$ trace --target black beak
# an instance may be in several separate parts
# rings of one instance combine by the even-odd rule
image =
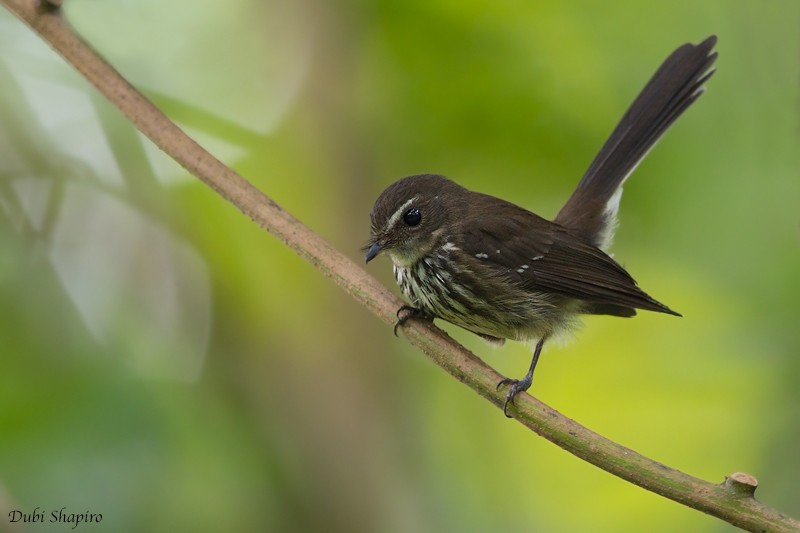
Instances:
[[[366,255],[366,263],[368,263],[378,255],[382,249],[382,245],[378,242],[374,242],[369,248]]]

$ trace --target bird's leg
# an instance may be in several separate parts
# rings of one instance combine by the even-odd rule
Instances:
[[[409,305],[402,305],[396,313],[397,320],[393,328],[393,331],[396,337],[398,327],[403,326],[410,318],[425,319],[423,320],[433,321],[433,317],[423,310]]]
[[[498,383],[497,390],[502,386],[508,384],[512,384],[506,398],[503,407],[503,411],[506,416],[511,418],[507,411],[507,407],[509,403],[514,403],[514,399],[516,395],[529,389],[532,384],[532,377],[542,349],[545,339],[544,337],[536,344],[530,367],[527,373],[521,380],[505,378]]]

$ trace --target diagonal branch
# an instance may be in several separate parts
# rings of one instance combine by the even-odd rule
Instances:
[[[1,4],[26,23],[81,73],[141,131],[161,149],[263,228],[278,238],[388,324],[394,323],[396,310],[403,303],[362,269],[256,188],[197,144],[131,85],[74,32],[64,18],[57,0],[0,0]],[[516,405],[509,410],[520,423],[578,457],[623,479],[677,502],[712,515],[744,529],[763,531],[800,531],[800,522],[761,503],[752,497],[758,482],[750,475],[739,473],[730,474],[722,484],[713,484],[660,464],[591,431],[528,395],[517,396]],[[503,377],[432,324],[415,322],[402,330],[408,339],[451,375],[497,406],[502,407],[504,396],[495,392],[495,384]]]

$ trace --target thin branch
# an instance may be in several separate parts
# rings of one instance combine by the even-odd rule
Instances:
[[[81,73],[145,135],[191,173],[321,271],[386,323],[394,324],[396,311],[403,303],[362,269],[240,176],[211,155],[182,131],[85,43],[65,20],[56,0],[0,0],[3,5],[26,23]],[[636,485],[685,505],[717,517],[739,527],[753,531],[800,532],[800,522],[757,501],[753,496],[757,482],[752,476],[735,472],[720,484],[713,484],[660,464],[591,431],[528,395],[523,393],[516,398],[516,406],[509,410],[520,423],[578,457]],[[415,322],[401,329],[407,338],[447,372],[498,407],[502,407],[504,396],[495,391],[495,385],[503,377],[432,324]]]

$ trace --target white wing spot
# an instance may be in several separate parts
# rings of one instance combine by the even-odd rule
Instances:
[[[529,267],[529,265],[528,264],[524,264],[520,267],[523,269],[528,269]]]
[[[487,259],[488,257],[488,255],[484,253],[479,253],[475,254],[475,257],[479,259]]]
[[[521,273],[519,274],[524,273],[524,269],[520,268],[521,269],[517,269],[516,272]]]
[[[534,261],[539,260],[544,258],[544,256],[542,255],[537,255],[537,256],[530,258]]]
[[[501,252],[498,248],[495,253],[498,254],[502,253]]]
[[[455,251],[460,249],[452,243],[450,242],[446,242],[442,247],[443,250],[450,251]]]

